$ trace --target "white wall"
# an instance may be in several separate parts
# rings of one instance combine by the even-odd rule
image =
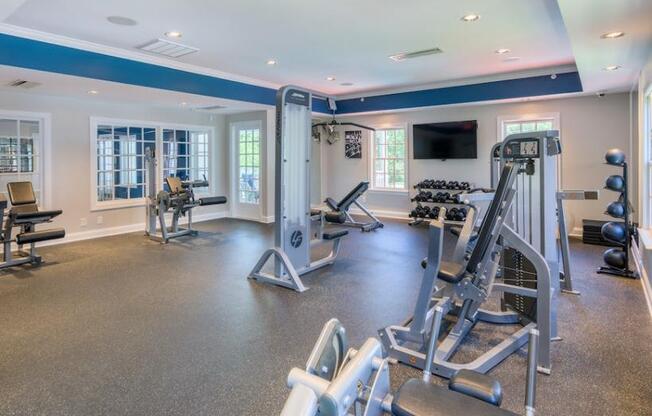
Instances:
[[[639,78],[637,99],[638,131],[638,172],[643,173],[638,176],[639,180],[638,187],[641,197],[638,204],[638,211],[641,213],[640,218],[641,227],[648,228],[652,226],[649,221],[650,217],[650,207],[643,204],[645,198],[649,198],[649,192],[645,192],[649,187],[649,179],[647,175],[647,163],[646,156],[650,150],[650,144],[646,142],[649,136],[648,135],[652,128],[645,114],[647,107],[645,103],[647,96],[652,90],[652,51],[646,65],[642,70]],[[647,208],[648,212],[644,212]]]
[[[614,94],[600,98],[592,96],[515,103],[442,107],[425,110],[361,116],[346,118],[375,127],[403,126],[407,128],[411,143],[411,124],[463,120],[478,120],[478,160],[413,160],[410,155],[408,176],[410,186],[425,178],[438,178],[471,182],[477,186],[489,186],[489,153],[498,136],[497,117],[504,116],[550,113],[560,113],[563,152],[562,161],[562,186],[566,189],[601,189],[600,201],[570,201],[566,204],[570,230],[581,225],[581,219],[608,219],[603,214],[606,206],[616,196],[611,192],[603,191],[604,180],[608,175],[619,173],[615,168],[604,165],[604,154],[608,148],[619,147],[632,154],[629,144],[630,124],[628,94]],[[369,153],[368,142],[369,134],[364,133],[363,159],[345,159],[343,139],[331,146],[324,145],[324,173],[327,177],[324,194],[339,199],[361,180],[369,180]],[[406,217],[412,206],[407,193],[370,192],[367,197],[367,204],[377,212],[400,215]],[[634,193],[631,201],[637,201]]]
[[[225,175],[222,171],[225,161],[224,116],[203,114],[189,110],[156,108],[152,106],[105,102],[90,99],[86,100],[29,94],[1,92],[0,97],[0,110],[48,113],[51,118],[51,198],[51,208],[63,209],[63,214],[55,220],[56,224],[66,228],[68,236],[80,238],[115,231],[119,226],[122,230],[145,223],[145,207],[136,207],[97,211],[91,211],[91,179],[93,174],[90,170],[90,116],[133,120],[200,125],[215,127],[212,149],[212,165],[211,180],[215,195],[227,195],[227,184]],[[205,214],[226,213],[227,205],[210,206],[195,209],[195,215],[200,218]],[[82,217],[86,219],[87,225],[81,226]],[[98,217],[102,218],[102,224],[98,224]]]

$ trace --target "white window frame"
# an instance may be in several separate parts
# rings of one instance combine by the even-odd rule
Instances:
[[[405,131],[405,153],[404,157],[405,169],[405,188],[401,189],[376,187],[374,181],[375,143],[375,131],[371,131],[369,131],[368,138],[368,180],[370,184],[369,192],[375,193],[402,194],[409,194],[410,186],[409,168],[411,135],[407,124],[384,124],[379,126],[373,126],[376,130],[376,131],[383,130],[401,129]]]
[[[156,153],[157,164],[156,181],[157,190],[163,189],[163,166],[160,149],[162,149],[162,133],[164,129],[185,130],[193,131],[200,130],[209,132],[208,147],[208,158],[209,188],[204,192],[212,193],[215,188],[214,166],[213,159],[213,140],[215,140],[215,126],[180,124],[149,121],[109,118],[94,116],[90,116],[90,171],[91,175],[90,186],[90,198],[91,212],[136,207],[142,207],[146,202],[147,197],[121,200],[101,201],[97,201],[97,130],[98,126],[103,125],[150,128],[155,129],[156,140],[155,140],[157,152]],[[146,188],[145,193],[149,192]]]
[[[644,161],[645,174],[639,175],[643,183],[639,184],[639,188],[643,194],[640,198],[641,204],[641,210],[642,214],[640,219],[642,228],[649,229],[652,225],[652,85],[645,92],[644,98],[643,119],[643,142],[640,148],[641,152],[640,159]]]
[[[41,179],[39,201],[40,207],[48,208],[52,207],[51,187],[52,185],[52,173],[51,156],[52,152],[51,137],[51,113],[30,112],[6,110],[0,109],[0,118],[39,122],[39,126],[41,130],[41,140],[39,162],[40,175]],[[1,191],[6,193],[6,190]]]
[[[229,198],[232,202],[229,215],[233,216],[238,208],[234,206],[239,203],[239,173],[237,170],[239,163],[236,152],[239,145],[236,141],[238,140],[235,134],[237,130],[258,129],[260,133],[260,156],[259,200],[258,207],[258,212],[259,218],[263,218],[264,195],[267,184],[266,180],[267,176],[266,169],[266,144],[267,140],[262,120],[244,120],[240,121],[234,121],[229,123],[229,160],[230,164],[229,169],[229,189],[230,193]]]
[[[497,130],[496,132],[497,142],[502,142],[504,138],[505,123],[516,122],[523,122],[534,121],[549,120],[553,120],[553,130],[559,131],[560,140],[562,139],[562,135],[560,117],[560,112],[550,112],[548,113],[534,113],[515,115],[503,115],[497,117]],[[562,141],[562,152],[559,156],[557,167],[557,176],[558,188],[561,189],[562,185],[563,148],[563,139]]]

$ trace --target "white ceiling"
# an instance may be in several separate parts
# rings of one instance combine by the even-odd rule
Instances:
[[[640,70],[652,53],[652,0],[558,0],[573,47],[577,66],[580,73],[584,89],[590,91],[630,89],[638,77]],[[626,36],[615,39],[601,39],[601,35],[612,31],[624,31]],[[612,65],[622,66],[619,70],[611,72],[605,71],[604,68]]]
[[[575,59],[555,0],[411,0],[407,2],[391,0],[184,0],[135,1],[131,0],[94,1],[82,0],[27,0],[4,20],[9,24],[128,50],[161,36],[167,31],[178,30],[183,33],[182,43],[199,48],[200,52],[180,58],[182,62],[261,80],[279,85],[291,83],[333,94],[349,94],[354,92],[404,87],[572,64]],[[393,54],[431,48],[437,46],[444,50],[443,54],[397,63],[387,58]],[[139,22],[138,26],[124,27],[108,23],[105,17],[114,15],[126,16]],[[497,48],[510,48],[520,60],[504,63],[504,57],[493,53]],[[470,12],[480,14],[482,19],[473,23],[461,22],[460,17]],[[280,63],[272,68],[264,63],[272,57]],[[325,81],[326,76],[337,77],[335,82]],[[354,86],[340,86],[345,82],[352,82]]]
[[[272,108],[261,105],[249,103],[159,89],[143,87],[54,73],[0,65],[0,92],[15,92],[29,94],[60,96],[70,97],[85,100],[109,101],[118,103],[147,105],[155,107],[176,108],[186,111],[203,111],[207,107],[221,106],[221,109],[212,109],[208,112],[212,114],[230,114]],[[7,84],[19,79],[35,82],[42,84],[30,89],[25,89],[18,87],[8,87]],[[96,95],[88,94],[90,90],[98,91]]]

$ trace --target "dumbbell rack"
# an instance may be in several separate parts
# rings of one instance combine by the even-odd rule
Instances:
[[[416,201],[415,197],[411,197],[411,202],[416,202],[416,206],[422,206],[423,203],[430,204],[434,206],[450,208],[455,207],[465,207],[465,203],[451,201],[441,202],[432,199],[424,201]],[[420,186],[423,181],[422,181],[412,187],[417,191],[417,195],[422,191],[430,191],[434,193],[441,192],[447,192],[452,195],[468,192],[468,189],[459,189],[437,188],[429,188]],[[411,226],[416,226],[422,224],[428,224],[433,220],[437,220],[438,216],[432,220],[432,218],[410,217],[413,220],[408,223]],[[445,218],[444,223],[454,225],[463,225],[465,221],[446,220]]]

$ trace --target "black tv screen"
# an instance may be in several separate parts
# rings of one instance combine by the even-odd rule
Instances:
[[[413,125],[413,151],[414,159],[477,159],[477,120],[471,121],[467,121],[421,124]]]

